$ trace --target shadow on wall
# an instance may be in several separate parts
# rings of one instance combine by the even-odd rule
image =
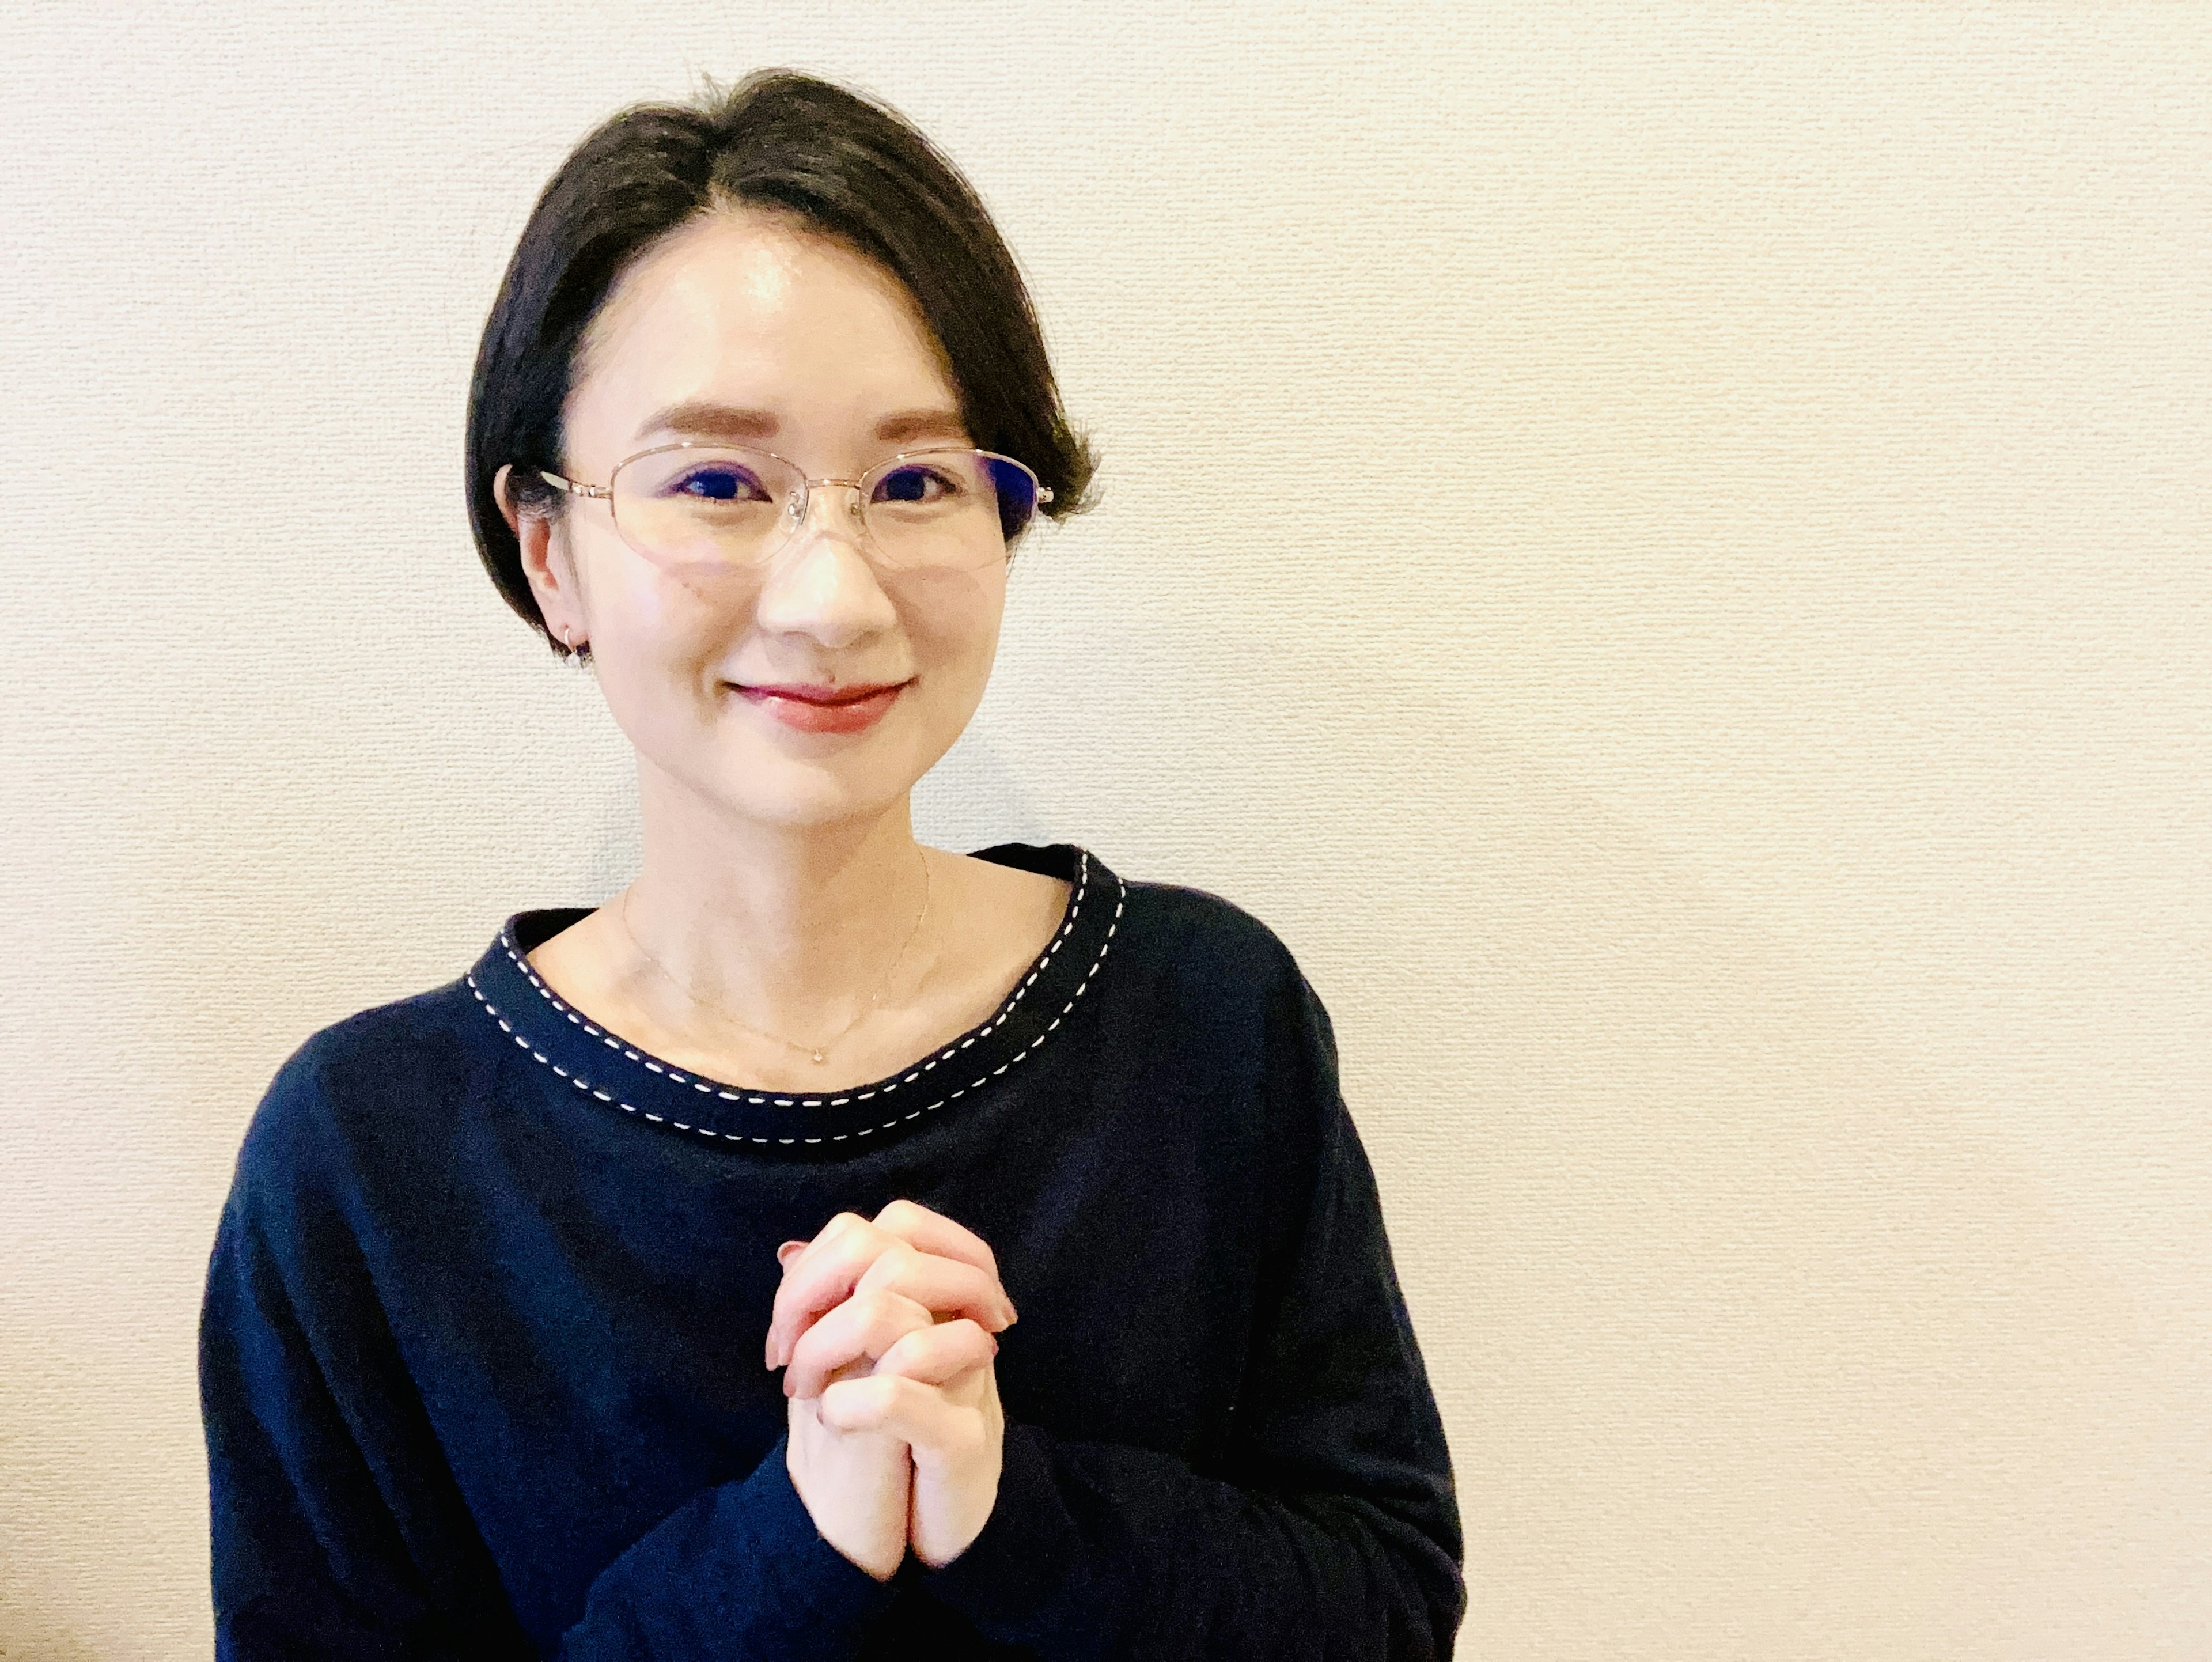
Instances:
[[[641,836],[634,770],[612,774],[607,780],[601,796],[590,852],[585,862],[579,892],[570,904],[597,908],[630,882],[641,864]]]
[[[913,802],[916,836],[924,843],[963,853],[1006,842],[1044,843],[1051,839],[1033,800],[1024,789],[1000,750],[977,723],[972,723],[963,736],[915,789]]]
[[[1438,738],[1437,773],[1402,788],[1361,856],[1436,873],[1442,900],[1376,868],[1346,868],[1346,886],[1373,896],[1337,945],[1350,1096],[1395,1205],[1390,1219],[1453,1440],[1469,1546],[1469,1644],[1509,1655],[2106,1656],[2189,1653],[2206,1582],[2196,1566],[2206,1450],[2179,1348],[2153,1339],[2034,1169],[2021,1084],[1979,1056],[1964,1016],[1944,1024],[1903,984],[1911,960],[1869,961],[1784,932],[1790,915],[1741,864],[1730,887],[1656,833],[1660,819],[1465,739]],[[1313,870],[1352,830],[1310,813],[1286,820],[1271,853]],[[1421,1044],[1439,1026],[1461,1036],[1440,1057]],[[2155,1603],[2128,1584],[2163,1572]]]

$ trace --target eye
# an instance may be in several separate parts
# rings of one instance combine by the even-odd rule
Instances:
[[[706,502],[771,502],[772,493],[755,472],[740,464],[723,460],[699,465],[675,475],[664,488],[664,494],[686,496]]]
[[[962,485],[953,470],[938,466],[916,462],[903,464],[886,472],[877,484],[871,502],[905,503],[929,503],[943,502],[962,494]]]

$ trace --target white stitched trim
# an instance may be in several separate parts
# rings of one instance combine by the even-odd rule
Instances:
[[[974,1081],[923,1108],[914,1110],[903,1115],[872,1126],[829,1136],[804,1138],[754,1136],[738,1133],[716,1131],[708,1128],[690,1125],[681,1122],[665,1120],[665,1117],[649,1112],[595,1087],[580,1075],[563,1071],[532,1046],[526,1038],[516,1032],[511,1024],[487,998],[470,971],[465,977],[471,991],[489,1016],[535,1060],[547,1067],[577,1089],[594,1098],[654,1123],[668,1123],[674,1129],[690,1130],[710,1139],[761,1144],[790,1145],[801,1141],[810,1144],[817,1144],[823,1141],[837,1142],[866,1136],[915,1119],[980,1087],[1035,1051],[1074,1008],[1075,1001],[1080,998],[1108,953],[1126,904],[1126,884],[1117,877],[1117,892],[1115,910],[1097,957],[1066,1004],[1052,1022],[1034,1041],[989,1075]],[[540,993],[580,1026],[589,1026],[559,1001],[529,971],[526,962],[509,947],[508,957],[523,968]],[[1074,922],[1075,908],[1072,905],[1067,922],[1038,966],[1039,972],[1066,937]],[[864,1099],[879,1093],[871,1092],[856,1098],[838,1099],[826,1104],[812,1099],[801,1099],[797,1106],[839,1105],[849,1101]],[[725,1092],[718,1093],[726,1097],[763,1105],[779,1100],[765,1097],[747,1097]],[[991,1026],[996,1026],[1013,1008],[1011,1001]],[[940,1053],[937,1060],[941,1060],[963,1046],[953,1046]],[[1023,992],[1035,978],[1037,972],[1034,971],[1023,983]],[[672,1070],[655,1069],[672,1078],[683,1078]],[[609,1041],[613,1046],[638,1059],[624,1047]],[[1087,879],[1087,852],[1083,861],[1084,874]],[[881,1093],[886,1093],[896,1087],[881,1087]],[[1079,887],[1077,900],[1079,904],[1082,891]]]
[[[646,1056],[616,1037],[610,1035],[553,994],[501,930],[501,943],[507,956],[546,1001],[572,1023],[631,1061],[641,1062],[648,1070],[721,1099],[754,1105],[842,1106],[890,1093],[912,1081],[976,1040],[987,1036],[1010,1018],[1032,983],[1042,974],[1077,924],[1088,885],[1088,852],[1080,850],[1077,886],[1064,922],[1050,945],[991,1021],[945,1049],[907,1075],[865,1093],[826,1099],[795,1099],[732,1091],[714,1081],[696,1079]],[[1116,920],[1121,907],[1117,898]]]

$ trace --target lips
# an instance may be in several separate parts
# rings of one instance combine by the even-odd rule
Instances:
[[[872,725],[890,708],[908,683],[891,684],[854,684],[839,687],[814,685],[735,685],[735,689],[748,703],[784,726],[805,732],[849,734],[863,731]]]
[[[843,687],[809,685],[740,685],[738,690],[745,694],[788,698],[818,705],[836,705],[853,703],[888,691],[894,691],[902,684],[849,684]]]

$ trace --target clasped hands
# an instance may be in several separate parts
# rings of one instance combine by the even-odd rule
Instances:
[[[870,1220],[841,1212],[811,1241],[787,1241],[777,1253],[784,1272],[764,1345],[767,1367],[783,1367],[789,1405],[787,1462],[792,1482],[825,1542],[879,1581],[894,1574],[909,1547],[924,1564],[939,1568],[959,1556],[979,1534],[996,1503],[1005,1427],[993,1368],[999,1333],[1016,1319],[989,1247],[969,1230],[913,1202],[898,1200]]]

